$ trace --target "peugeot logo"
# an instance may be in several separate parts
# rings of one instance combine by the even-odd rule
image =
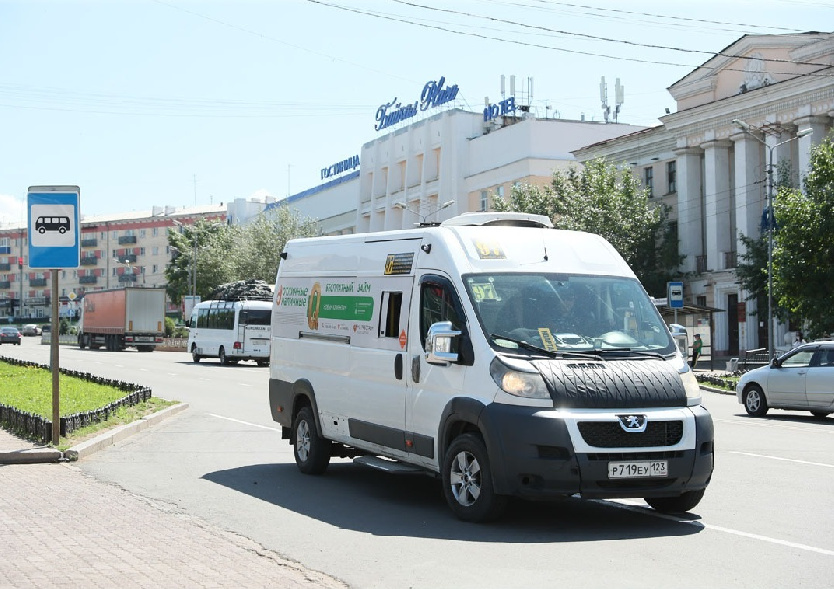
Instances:
[[[631,433],[641,433],[645,431],[648,424],[648,421],[645,415],[628,414],[630,415],[617,415],[621,428],[625,431]]]

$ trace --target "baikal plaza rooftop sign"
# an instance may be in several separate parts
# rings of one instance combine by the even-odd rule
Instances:
[[[417,115],[419,112],[434,108],[455,100],[459,90],[457,84],[444,88],[445,78],[441,76],[439,80],[426,82],[419,101],[404,105],[395,98],[391,102],[381,105],[376,112],[376,121],[375,130],[380,131]]]

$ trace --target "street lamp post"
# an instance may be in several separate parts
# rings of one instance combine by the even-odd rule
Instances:
[[[768,151],[767,176],[767,209],[766,214],[768,237],[768,265],[767,269],[768,281],[768,358],[773,358],[775,354],[774,336],[773,291],[773,257],[775,214],[773,207],[774,189],[774,164],[773,159],[776,148],[787,143],[808,135],[813,132],[810,128],[799,130],[795,136],[769,146],[767,141],[755,134],[778,136],[782,132],[778,130],[752,126],[741,119],[734,119],[732,123],[749,136],[763,144]]]

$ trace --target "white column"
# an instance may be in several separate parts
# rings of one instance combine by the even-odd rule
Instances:
[[[810,127],[812,134],[798,138],[798,168],[800,180],[806,175],[809,171],[810,157],[810,152],[812,147],[821,143],[825,139],[827,126],[831,125],[831,118],[823,116],[807,116],[796,119],[794,122],[797,126],[797,130],[803,130]]]
[[[765,167],[762,163],[762,144],[745,132],[731,136],[735,146],[734,151],[736,222],[737,232],[751,239],[757,239],[760,235],[760,227],[761,217],[766,201],[767,180],[765,171]],[[746,252],[746,248],[736,234],[734,238],[738,240],[736,246],[739,256]]]
[[[731,197],[730,192],[729,163],[729,148],[733,143],[725,140],[713,140],[700,145],[705,151],[705,172],[704,176],[705,194],[705,207],[704,212],[706,228],[705,247],[707,258],[707,269],[715,271],[725,269],[723,253],[732,249],[733,234],[730,210]]]
[[[702,232],[701,191],[701,158],[702,150],[697,148],[683,148],[675,150],[676,158],[677,184],[679,253],[685,257],[681,267],[682,272],[696,272],[696,258],[703,254]]]

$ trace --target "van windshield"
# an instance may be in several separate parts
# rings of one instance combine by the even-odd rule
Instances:
[[[675,347],[662,318],[638,281],[632,278],[560,274],[522,273],[472,274],[464,276],[464,283],[485,335],[498,347],[523,349],[519,342],[548,351],[639,351],[665,355],[674,353]]]

